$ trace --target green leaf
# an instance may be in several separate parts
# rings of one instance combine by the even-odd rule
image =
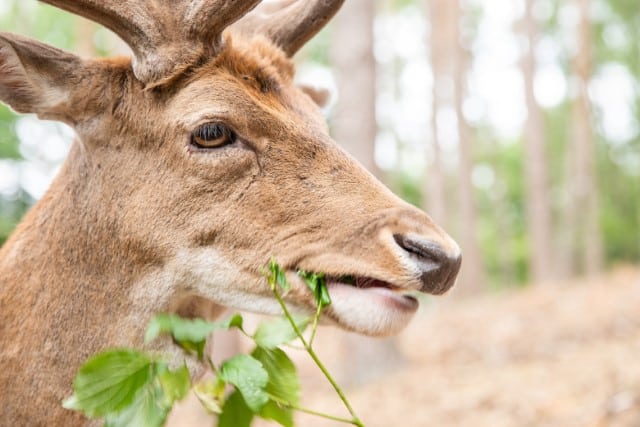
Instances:
[[[221,398],[224,393],[224,382],[220,381],[206,381],[197,383],[194,388],[194,392],[202,405],[209,413],[216,414],[220,414],[222,410],[220,405]]]
[[[156,383],[148,383],[138,394],[132,404],[119,413],[107,415],[105,419],[105,427],[162,427],[172,406],[165,403],[166,398],[163,394],[162,388]]]
[[[267,393],[280,401],[295,406],[299,406],[300,394],[300,383],[295,366],[286,353],[280,349],[267,349],[258,347],[253,351],[252,356],[260,362],[269,375],[269,379],[266,388]],[[263,407],[260,413],[261,417],[272,419],[278,422],[285,427],[291,427],[293,424],[293,415],[291,409],[277,404],[271,399],[270,402]]]
[[[191,386],[190,377],[190,373],[186,365],[183,365],[182,367],[174,371],[164,371],[157,376],[164,395],[166,404],[170,406],[176,401],[182,400],[187,394]]]
[[[290,290],[290,286],[286,278],[285,272],[281,270],[278,270],[276,278],[276,282],[279,284],[282,289],[286,291]]]
[[[229,330],[234,327],[243,331],[243,317],[238,313],[225,320],[213,323],[214,329],[218,329]]]
[[[218,420],[218,427],[249,427],[254,416],[254,412],[249,408],[239,391],[235,390],[227,399]]]
[[[152,361],[146,354],[131,350],[121,349],[104,352],[90,358],[79,370],[73,382],[74,395],[63,402],[64,408],[82,411],[89,417],[95,418],[104,416],[109,413],[121,411],[132,403],[136,395],[152,378]]]
[[[268,348],[275,348],[285,343],[287,343],[297,338],[297,335],[288,319],[286,318],[278,318],[260,323],[252,337],[258,346]],[[309,322],[309,318],[297,318],[295,322],[300,332],[303,332]]]
[[[320,294],[319,297],[315,297],[317,302],[319,298],[320,303],[323,307],[331,304],[331,300],[326,283],[323,279],[322,283],[319,283]]]
[[[205,343],[208,336],[214,329],[215,325],[202,319],[184,319],[176,315],[170,314],[157,314],[149,323],[145,336],[145,342],[150,342],[162,333],[169,333],[180,347],[188,353],[196,353],[200,359],[203,357]]]
[[[150,342],[161,333],[169,333],[178,341],[189,341],[196,342],[205,340],[215,327],[213,323],[198,318],[194,319],[186,319],[173,314],[158,314],[150,321],[147,330],[145,337],[145,342]]]
[[[293,411],[291,408],[287,408],[280,405],[271,399],[268,403],[263,406],[259,414],[262,418],[266,419],[270,419],[275,421],[281,425],[285,427],[293,427]]]
[[[269,272],[268,281],[271,286],[273,290],[276,283],[285,291],[290,291],[290,285],[287,280],[285,272],[281,268],[275,260],[274,258],[271,258],[269,265]]]
[[[267,383],[266,390],[269,394],[281,400],[296,406],[299,404],[300,392],[300,383],[294,363],[282,349],[267,349],[258,347],[252,353],[252,357],[259,361],[264,369],[267,373],[269,378]]]
[[[318,306],[323,307],[331,304],[331,300],[328,291],[326,283],[326,279],[323,273],[309,273],[303,270],[299,270],[298,274],[305,282],[314,294],[315,299]]]
[[[233,385],[239,390],[248,406],[253,412],[258,412],[263,405],[268,401],[268,396],[265,390],[269,377],[267,373],[259,361],[249,355],[239,354],[223,362],[220,368],[220,378],[224,381]]]

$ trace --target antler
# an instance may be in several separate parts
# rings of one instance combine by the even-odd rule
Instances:
[[[289,56],[293,56],[303,45],[324,27],[327,23],[337,12],[345,0],[282,0],[275,3],[263,3],[245,17],[232,26],[233,30],[248,33],[260,33],[268,37],[285,51]]]
[[[142,0],[138,1],[124,0],[40,0],[102,24],[116,33],[130,46],[134,54],[133,69],[137,78],[148,85],[153,86],[161,84],[207,56],[214,55],[220,43],[220,35],[225,28],[243,16],[261,0]]]
[[[138,79],[151,87],[162,84],[203,59],[215,55],[224,29],[244,16],[260,2],[259,0],[40,0],[102,24],[116,33],[130,46],[134,53],[133,70]],[[260,33],[268,37],[290,56],[298,50],[329,21],[345,0],[285,0],[274,3],[266,3],[233,26],[234,30],[252,34]]]

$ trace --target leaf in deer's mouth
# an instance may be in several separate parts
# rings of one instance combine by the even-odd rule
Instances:
[[[317,304],[320,309],[331,304],[331,300],[327,288],[327,279],[323,273],[309,273],[303,270],[298,270],[297,273],[304,281],[313,293]]]

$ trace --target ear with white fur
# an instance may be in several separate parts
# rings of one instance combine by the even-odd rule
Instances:
[[[78,103],[79,97],[84,81],[90,77],[90,68],[83,60],[72,54],[33,40],[13,34],[0,33],[0,100],[21,113],[34,113],[42,118],[58,120],[73,124],[86,114],[86,101]]]

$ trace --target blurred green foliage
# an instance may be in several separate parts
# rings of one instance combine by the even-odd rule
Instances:
[[[18,148],[18,138],[15,129],[15,122],[17,118],[16,114],[6,106],[4,104],[0,104],[0,159],[20,159],[21,155]]]

